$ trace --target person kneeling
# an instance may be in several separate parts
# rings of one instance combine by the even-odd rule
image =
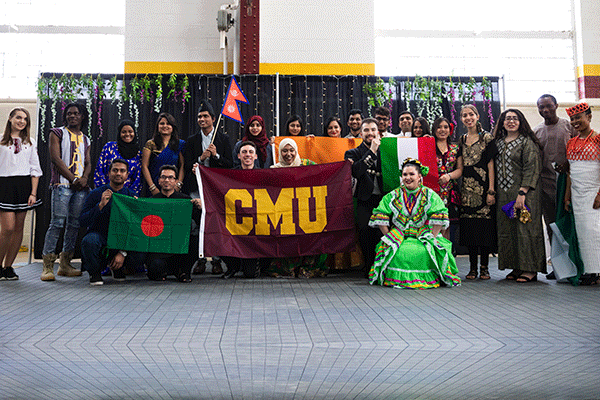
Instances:
[[[81,243],[82,263],[82,269],[87,270],[90,277],[90,285],[98,286],[103,284],[101,273],[108,263],[113,274],[113,278],[118,281],[125,281],[125,263],[133,268],[143,263],[144,253],[111,249],[105,252],[107,240],[113,192],[128,196],[135,197],[135,193],[124,185],[127,180],[129,166],[126,160],[116,159],[111,162],[109,170],[109,183],[99,187],[90,192],[85,201],[80,217],[80,225],[87,228],[87,232]]]
[[[179,282],[191,282],[190,272],[193,262],[198,256],[198,242],[190,239],[189,250],[187,254],[176,254],[148,253],[147,260],[147,275],[150,280],[161,281],[165,281],[168,275],[174,275]],[[154,195],[153,198],[190,199],[194,206],[192,213],[194,219],[199,225],[200,217],[201,201],[199,198],[191,199],[191,197],[175,190],[177,179],[177,168],[172,165],[163,165],[160,169],[158,182],[160,187],[160,192]]]

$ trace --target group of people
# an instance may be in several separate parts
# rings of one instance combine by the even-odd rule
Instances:
[[[375,109],[375,118],[364,118],[360,109],[349,111],[346,138],[362,138],[361,144],[344,155],[352,165],[356,221],[365,274],[373,284],[420,289],[460,285],[452,242],[468,248],[470,269],[465,279],[490,279],[488,257],[497,251],[499,270],[511,270],[506,279],[521,282],[537,281],[538,273],[547,273],[542,214],[547,225],[555,221],[558,207],[573,209],[587,283],[598,284],[600,254],[594,238],[600,229],[600,162],[600,141],[590,126],[591,112],[585,102],[567,110],[572,122],[557,118],[557,99],[545,94],[536,103],[544,122],[532,129],[519,109],[504,110],[492,132],[483,131],[476,106],[464,105],[459,116],[467,131],[455,144],[452,139],[455,126],[443,116],[436,119],[430,129],[427,120],[404,110],[399,117],[400,134],[390,134],[390,112],[385,106]],[[300,155],[294,137],[307,135],[302,119],[295,114],[287,121],[277,163],[273,158],[273,145],[260,115],[249,118],[241,139],[233,145],[228,135],[214,131],[215,113],[210,103],[202,100],[197,116],[198,132],[185,141],[181,139],[175,118],[166,112],[158,115],[153,135],[141,149],[133,121],[121,120],[116,141],[105,144],[96,163],[91,160],[89,138],[81,131],[88,118],[84,105],[69,103],[63,111],[64,126],[50,130],[49,145],[51,164],[51,220],[44,240],[42,281],[55,281],[54,263],[59,260],[56,276],[82,276],[82,271],[71,265],[80,224],[88,229],[81,246],[82,269],[89,272],[91,285],[101,285],[105,274],[112,273],[114,280],[123,280],[127,274],[146,268],[149,279],[162,281],[173,274],[179,282],[190,282],[190,273],[204,273],[208,260],[198,258],[197,226],[202,205],[194,172],[198,165],[216,168],[252,169],[294,167],[315,164]],[[35,142],[30,136],[30,116],[26,109],[18,108],[11,111],[0,145],[0,242],[1,280],[19,279],[12,266],[22,240],[25,211],[39,205],[37,189],[41,172]],[[112,193],[137,197],[145,193],[156,198],[188,199],[194,204],[189,254],[179,255],[106,250]],[[383,137],[431,137],[435,138],[439,191],[423,186],[423,177],[431,172],[418,159],[407,159],[401,165],[401,185],[387,194],[383,192],[379,146]],[[286,275],[312,277],[327,275],[327,254],[286,259],[239,259],[231,257],[212,257],[212,273],[228,278],[240,271],[247,277],[255,277],[263,270],[274,276]],[[323,136],[342,137],[342,121],[334,116],[325,123]],[[557,175],[569,172],[564,198],[557,200]],[[64,229],[62,251],[56,248]],[[90,190],[91,178],[96,189]],[[228,267],[224,274],[222,262]]]

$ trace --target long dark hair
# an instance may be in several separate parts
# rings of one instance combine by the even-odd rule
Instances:
[[[495,126],[493,132],[493,136],[497,141],[505,138],[508,133],[504,127],[504,123],[508,112],[512,112],[518,115],[519,121],[519,128],[518,130],[519,134],[529,138],[542,150],[544,150],[539,140],[534,133],[531,128],[523,113],[516,109],[508,109],[501,113],[501,114],[496,125]]]
[[[18,107],[11,110],[2,139],[0,141],[0,145],[8,146],[13,144],[12,135],[11,137],[12,128],[10,120],[19,111],[20,111],[26,114],[27,119],[25,128],[21,132],[20,130],[19,136],[24,145],[27,143],[31,144],[30,131],[31,122],[31,118],[29,112],[24,108]]]
[[[413,122],[411,129],[412,134],[414,135],[414,126],[416,122],[419,122],[421,126],[423,133],[422,137],[427,135],[431,136],[431,133],[428,121],[423,117],[417,117]]]
[[[478,118],[480,118],[479,112],[475,106],[471,104],[466,104],[461,107],[460,114],[461,120],[462,122],[462,114],[465,109],[469,109],[473,111]],[[476,123],[476,128],[478,133],[482,133],[483,129],[479,119],[478,119]]]
[[[169,142],[169,147],[175,152],[177,152],[179,148],[179,144],[178,129],[175,118],[169,113],[164,112],[160,113],[156,121],[153,138],[153,140],[157,148],[157,149],[161,150],[163,147],[163,143],[161,135],[158,128],[159,126],[159,122],[164,118],[166,119],[168,124],[173,128]]]
[[[288,119],[285,126],[286,126],[285,131],[285,136],[293,136],[289,131],[289,127],[291,123],[297,121],[300,125],[300,129],[301,127],[300,133],[296,136],[305,136],[304,125],[302,120],[299,115],[294,114]]]
[[[443,117],[438,117],[434,122],[432,128],[432,134],[436,140],[437,141],[436,131],[438,129],[442,122],[447,122],[450,130],[450,133],[446,139],[448,146],[451,144],[453,133],[453,125],[447,118]],[[437,144],[436,147],[437,149]]]

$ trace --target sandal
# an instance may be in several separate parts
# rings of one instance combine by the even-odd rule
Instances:
[[[507,275],[505,279],[508,280],[515,280],[520,276],[522,272],[520,270],[516,269],[515,268],[512,272]]]
[[[481,266],[480,269],[480,279],[483,280],[489,280],[490,278],[489,270],[488,266]]]
[[[533,282],[537,281],[537,273],[534,273],[534,275],[530,277],[531,276],[525,276],[526,272],[522,274],[517,278],[516,282],[522,283]]]
[[[478,274],[477,267],[471,267],[470,271],[469,272],[466,276],[466,279],[472,280],[476,279]]]

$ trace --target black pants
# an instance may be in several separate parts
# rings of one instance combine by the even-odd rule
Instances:
[[[146,264],[147,266],[147,275],[150,280],[162,280],[169,275],[173,275],[179,279],[182,274],[185,273],[189,274],[191,269],[191,260],[189,254],[162,254],[152,253],[148,255]]]
[[[373,228],[368,226],[369,220],[372,214],[374,208],[376,208],[381,200],[382,196],[380,195],[373,195],[366,201],[357,200],[356,217],[357,221],[359,238],[359,242],[364,258],[364,271],[366,277],[375,261],[375,250],[377,245],[381,238],[382,234],[379,228]]]
[[[244,259],[235,257],[223,256],[219,258],[221,258],[225,263],[227,267],[227,272],[224,274],[228,277],[233,277],[237,272],[242,271],[245,278],[255,278],[260,275],[260,271],[265,268],[271,263],[272,259],[270,258],[260,258]]]

